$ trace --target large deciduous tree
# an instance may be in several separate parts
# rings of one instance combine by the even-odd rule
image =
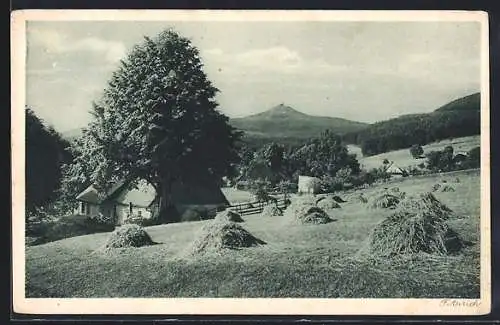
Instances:
[[[77,156],[73,163],[66,168],[68,192],[91,182],[101,190],[109,188],[116,180],[128,177],[147,180],[156,189],[159,201],[159,217],[167,221],[175,221],[177,214],[171,200],[172,184],[177,181],[202,183],[218,181],[221,177],[230,173],[231,166],[238,158],[235,144],[242,135],[228,124],[228,118],[218,111],[215,96],[218,91],[207,78],[198,51],[188,39],[171,30],[165,30],[154,38],[145,37],[143,42],[135,46],[113,74],[104,92],[102,99],[93,106],[93,120],[76,146]]]

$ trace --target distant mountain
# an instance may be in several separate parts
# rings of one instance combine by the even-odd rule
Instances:
[[[344,134],[350,132],[358,131],[368,126],[368,124],[362,123],[340,118],[329,117],[308,115],[283,104],[281,104],[264,112],[240,118],[234,118],[230,119],[230,124],[236,128],[245,132],[245,140],[252,142],[263,142],[275,141],[293,143],[302,143],[309,138],[317,136],[327,129],[329,129],[339,134]]]
[[[480,134],[480,97],[479,92],[471,95],[460,98],[442,106],[430,113],[420,114],[409,114],[371,124],[370,126],[359,131],[350,133],[344,135],[344,140],[349,143],[358,144],[362,149],[363,155],[368,156],[399,149],[407,148],[414,144],[424,145],[436,141],[453,138],[476,135]]]

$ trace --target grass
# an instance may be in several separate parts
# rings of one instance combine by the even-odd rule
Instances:
[[[201,221],[145,227],[148,233],[157,245],[116,250],[106,254],[93,254],[94,250],[106,243],[110,233],[80,236],[26,248],[26,297],[262,297],[389,298],[425,297],[430,298],[479,298],[479,230],[480,190],[479,173],[460,175],[461,182],[454,185],[456,192],[434,192],[436,197],[454,211],[456,215],[446,222],[465,240],[473,243],[457,255],[449,256],[418,254],[391,259],[369,258],[360,259],[355,256],[375,226],[393,211],[384,209],[370,210],[363,203],[351,201],[342,204],[342,209],[332,209],[336,222],[320,225],[294,225],[287,222],[283,215],[265,219],[258,214],[245,217],[244,229],[268,244],[228,251],[216,257],[210,254],[188,258],[181,254],[191,246],[196,235],[208,221]],[[412,194],[430,191],[432,185],[441,180],[435,177],[413,179],[409,178],[397,184],[401,191]],[[361,191],[368,196],[379,187]],[[447,180],[452,183],[457,174]]]
[[[243,190],[239,190],[234,188],[228,187],[226,187],[221,189],[223,193],[231,205],[233,205],[241,203],[251,202],[255,201],[254,195],[251,192]]]
[[[394,163],[402,168],[417,165],[425,161],[425,159],[414,159],[411,155],[408,148],[402,149],[367,157],[362,156],[361,150],[358,146],[351,145],[347,146],[350,152],[356,154],[362,167],[368,169],[381,167],[384,159],[396,162]],[[423,146],[424,152],[425,153],[438,150],[442,150],[449,145],[453,146],[455,152],[464,151],[468,151],[480,145],[480,135],[472,136],[446,140],[436,142]]]

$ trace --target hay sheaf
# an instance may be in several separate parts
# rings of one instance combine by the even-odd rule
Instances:
[[[417,195],[413,195],[408,197],[400,203],[398,209],[409,212],[416,213],[426,212],[427,213],[446,220],[455,215],[454,214],[453,211],[447,206],[437,199],[433,194],[429,192],[425,192]]]
[[[441,188],[441,192],[455,192],[455,190],[452,186],[446,185]]]
[[[401,200],[398,196],[388,193],[381,193],[383,194],[374,195],[371,199],[370,207],[374,209],[394,209],[398,205]]]
[[[425,210],[417,213],[402,210],[398,210],[384,220],[374,228],[368,240],[368,248],[371,255],[390,257],[403,254],[412,254],[422,252],[432,254],[444,255],[456,252],[463,247],[463,243],[457,233],[446,224],[444,219],[432,214]]]
[[[316,203],[316,205],[320,208],[325,210],[341,208],[340,204],[336,202],[336,200],[332,197],[326,197],[319,199]]]
[[[369,238],[367,247],[369,252],[373,255],[384,256],[391,256],[403,254],[424,253],[444,255],[456,252],[463,248],[464,243],[458,234],[447,225],[446,221],[453,214],[452,210],[435,198],[432,193],[427,192],[411,196],[400,202],[395,212],[385,219],[374,228]]]
[[[232,210],[228,209],[217,214],[215,218],[217,221],[224,222],[244,222],[244,221],[240,215],[240,214]]]
[[[365,204],[368,203],[369,200],[368,199],[363,193],[358,193],[349,197],[348,200],[350,202],[357,202]]]
[[[245,229],[238,224],[233,222],[223,222],[214,220],[202,227],[201,231],[197,239],[193,243],[190,249],[189,253],[195,255],[210,252],[219,253],[226,249],[238,249],[262,245],[267,243],[255,237]]]
[[[139,247],[151,245],[155,244],[155,243],[144,229],[138,225],[134,224],[126,224],[122,226],[115,229],[111,234],[106,243],[104,247],[105,250],[109,249],[120,248]]]
[[[431,189],[433,192],[438,191],[440,188],[441,190],[442,185],[439,183],[437,183],[433,185]]]
[[[261,213],[261,216],[264,217],[270,217],[281,216],[283,215],[283,211],[275,205],[273,204],[272,204],[264,207]]]
[[[325,211],[321,208],[317,206],[311,201],[298,200],[292,203],[285,211],[285,217],[289,220],[295,223],[304,224],[325,224],[333,221]]]

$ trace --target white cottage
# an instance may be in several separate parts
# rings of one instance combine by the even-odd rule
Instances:
[[[407,171],[397,166],[394,162],[390,162],[390,163],[386,165],[385,170],[387,173],[394,177],[403,177],[408,175]]]
[[[133,216],[143,218],[152,218],[155,212],[158,208],[158,202],[155,188],[145,181],[140,181],[136,189],[130,185],[130,181],[122,181],[113,186],[107,193],[100,198],[96,189],[92,184],[88,187],[75,198],[79,201],[78,211],[74,213],[92,216],[102,214],[105,218],[109,218],[119,225],[123,223],[129,216]],[[180,214],[184,213],[187,209],[194,209],[200,211],[210,211],[221,210],[229,206],[229,203],[219,187],[214,184],[207,185],[197,184],[175,183],[172,187],[172,200],[176,209]]]

